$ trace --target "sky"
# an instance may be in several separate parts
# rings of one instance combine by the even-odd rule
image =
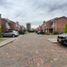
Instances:
[[[7,18],[12,20],[15,21],[20,21],[18,22],[22,25],[24,25],[28,22],[30,22],[32,25],[32,27],[36,27],[41,24],[43,24],[41,23],[45,20],[46,21],[56,17],[67,16],[67,0],[0,0],[0,13],[1,13],[3,18]]]

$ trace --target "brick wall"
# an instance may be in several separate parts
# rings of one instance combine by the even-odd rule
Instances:
[[[54,25],[55,25],[54,29],[55,27],[54,31],[60,33],[64,32],[64,28],[67,23],[67,18],[66,17],[62,17],[57,19],[56,18]]]
[[[3,18],[1,20],[0,18],[1,28],[1,32],[9,31],[8,30],[8,28],[6,26],[7,20]]]

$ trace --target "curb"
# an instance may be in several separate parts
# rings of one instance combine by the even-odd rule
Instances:
[[[0,47],[2,47],[16,40],[16,38],[9,38],[5,40],[0,43]]]

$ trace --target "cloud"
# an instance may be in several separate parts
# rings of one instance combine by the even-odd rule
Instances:
[[[47,20],[53,18],[57,16],[64,16],[62,15],[67,16],[66,13],[67,15],[67,0],[62,0],[64,1],[58,0],[0,0],[0,13],[4,14],[3,15],[3,17],[11,19],[15,21],[20,21],[20,24],[24,24],[23,25],[28,22],[30,22],[35,25],[41,24],[43,20]]]

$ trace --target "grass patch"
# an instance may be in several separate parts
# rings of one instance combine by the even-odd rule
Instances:
[[[0,38],[0,42],[4,41],[6,39]]]

